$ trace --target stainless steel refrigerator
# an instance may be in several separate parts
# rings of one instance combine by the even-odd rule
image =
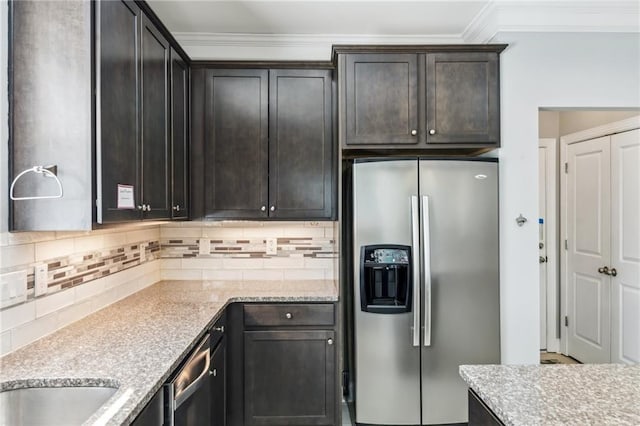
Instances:
[[[493,159],[453,160],[416,160],[357,160],[353,166],[353,221],[355,396],[355,419],[358,424],[385,425],[417,425],[467,423],[467,387],[458,374],[459,364],[500,363],[499,330],[498,176],[497,160]]]

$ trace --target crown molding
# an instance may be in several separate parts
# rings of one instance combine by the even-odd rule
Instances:
[[[561,137],[560,140],[562,144],[570,144],[574,143],[623,132],[640,128],[640,115],[638,115],[619,121],[603,125],[566,135]]]
[[[171,33],[193,60],[226,60],[249,59],[282,60],[329,60],[331,53],[331,45],[338,44],[457,44],[465,43],[482,44],[490,42],[498,32],[611,32],[640,33],[640,0],[614,0],[584,1],[578,0],[490,0],[460,34],[383,35],[375,34],[270,34],[177,32]]]
[[[621,1],[582,1],[574,0],[552,1],[504,1],[496,0],[489,3],[480,11],[460,36],[467,43],[487,43],[499,32],[612,32],[635,33],[640,32],[640,1]]]

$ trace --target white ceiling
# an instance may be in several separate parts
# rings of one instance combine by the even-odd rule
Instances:
[[[329,60],[332,44],[367,44],[488,43],[499,31],[559,32],[640,32],[640,0],[373,0],[147,0],[151,6],[192,59],[279,60]]]
[[[426,34],[450,35],[462,33],[472,20],[490,2],[486,1],[436,1],[432,0],[394,1],[364,1],[360,0],[324,1],[299,0],[295,1],[234,1],[150,0],[149,4],[172,32],[266,34],[350,34],[422,35]]]

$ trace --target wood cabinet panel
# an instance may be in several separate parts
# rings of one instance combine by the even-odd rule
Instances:
[[[189,136],[188,132],[189,114],[189,70],[187,65],[179,55],[172,48],[171,53],[171,162],[172,176],[171,180],[172,208],[171,215],[172,219],[186,219],[189,215],[189,181],[188,177],[189,169]]]
[[[334,396],[335,370],[336,366],[334,345],[335,333],[331,330],[293,330],[289,331],[245,331],[244,336],[245,363],[244,370],[244,425],[330,425],[335,423]]]
[[[226,353],[227,347],[226,338],[223,337],[216,346],[212,346],[211,362],[209,374],[210,374],[211,398],[211,426],[222,426],[226,425]]]
[[[484,403],[473,390],[469,389],[468,392],[468,421],[469,426],[500,426],[504,425]]]
[[[393,145],[414,145],[418,143],[418,54],[351,54],[346,57],[345,83],[346,89],[346,130],[344,141],[346,145],[374,145],[378,144]]]
[[[206,166],[204,192],[206,217],[246,218],[267,217],[268,189],[267,185],[268,169],[268,70],[206,70],[206,103],[205,107],[206,129],[204,153]]]
[[[499,100],[498,77],[498,55],[494,53],[465,53],[435,53],[426,55],[427,143],[434,144],[480,143],[487,144],[499,144]]]
[[[138,165],[140,160],[139,139],[140,73],[140,51],[139,46],[141,10],[131,1],[114,0],[97,3],[99,10],[99,99],[98,170],[101,207],[98,212],[98,222],[115,222],[135,220],[141,218],[141,212],[136,209],[118,209],[118,184],[133,186],[136,205],[141,203],[141,178]]]
[[[334,176],[334,154],[332,129],[331,70],[271,70],[269,77],[269,216],[276,218],[327,218],[332,216]]]
[[[142,58],[141,62],[142,118],[141,148],[142,152],[142,203],[147,205],[147,209],[144,213],[144,219],[162,219],[170,217],[171,204],[169,180],[170,176],[169,117],[169,44],[151,22],[143,15],[142,23],[141,50]]]
[[[331,326],[334,324],[334,308],[333,304],[244,304],[244,322],[245,326]]]

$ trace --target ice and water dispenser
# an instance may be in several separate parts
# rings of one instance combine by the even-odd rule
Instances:
[[[412,280],[411,259],[411,247],[402,245],[367,245],[361,247],[360,264],[360,288],[361,310],[367,312],[386,314],[402,313],[411,311],[411,284]]]

